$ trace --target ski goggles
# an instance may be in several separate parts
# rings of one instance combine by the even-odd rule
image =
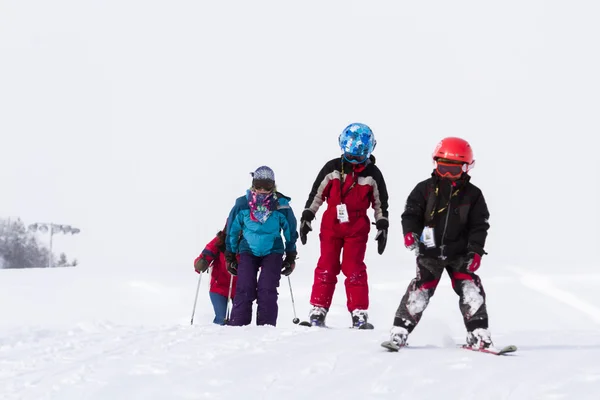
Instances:
[[[462,163],[459,164],[447,162],[437,161],[436,164],[436,170],[439,176],[446,177],[457,178],[461,176],[463,172],[466,172],[466,166]]]
[[[271,192],[273,191],[275,186],[273,181],[268,180],[254,180],[253,183],[253,188],[257,190],[268,191],[266,192]]]
[[[365,162],[368,156],[366,155],[356,155],[345,153],[344,156],[345,160],[351,163],[356,164],[362,163]]]

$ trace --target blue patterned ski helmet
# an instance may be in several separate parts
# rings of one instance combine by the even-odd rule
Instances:
[[[358,164],[366,161],[374,150],[376,143],[373,132],[367,125],[360,123],[353,123],[346,127],[339,137],[339,144],[344,156],[345,160],[351,163]]]

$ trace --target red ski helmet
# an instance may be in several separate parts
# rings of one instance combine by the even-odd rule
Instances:
[[[475,163],[473,156],[473,151],[470,145],[466,140],[456,137],[448,137],[441,140],[437,145],[432,155],[434,162],[439,158],[450,160],[463,163],[463,171],[467,172],[473,168]]]

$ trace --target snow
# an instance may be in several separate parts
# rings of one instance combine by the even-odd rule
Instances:
[[[0,183],[0,215],[21,217],[25,222],[47,221],[79,227],[77,236],[54,235],[55,250],[81,261],[77,268],[0,270],[0,399],[304,399],[310,398],[427,399],[597,399],[600,392],[600,271],[593,244],[600,242],[596,184],[600,97],[600,53],[597,48],[599,3],[593,0],[476,2],[470,0],[413,2],[347,0],[288,2],[265,0],[219,2],[112,0],[97,2],[23,0],[0,0]],[[364,122],[373,129],[378,143],[374,153],[386,180],[390,197],[390,228],[386,253],[377,255],[373,228],[366,257],[370,286],[369,321],[376,325],[374,331],[351,331],[341,275],[327,320],[333,329],[304,328],[293,324],[294,313],[286,278],[281,282],[278,327],[215,327],[204,275],[193,327],[189,323],[198,279],[191,266],[195,256],[223,225],[235,199],[248,188],[251,171],[264,164],[274,169],[279,190],[293,199],[291,205],[298,218],[321,165],[339,154],[337,136],[351,122]],[[390,354],[378,345],[388,338],[396,309],[415,271],[413,254],[404,248],[399,220],[408,192],[431,172],[431,151],[443,136],[463,136],[472,143],[477,164],[470,173],[490,206],[490,232],[479,272],[487,298],[492,338],[498,347],[512,343],[520,349],[512,356],[496,357],[455,348],[466,339],[458,300],[444,275],[406,349]],[[298,244],[299,260],[291,279],[298,318],[307,318],[314,267],[319,257],[320,209],[305,247]]]
[[[376,325],[372,332],[348,329],[352,317],[345,309],[343,286],[339,284],[328,322],[332,329],[304,328],[291,323],[294,316],[287,280],[281,282],[278,327],[222,327],[211,324],[212,310],[207,291],[207,279],[202,279],[194,326],[190,321],[197,279],[190,266],[187,276],[129,276],[125,273],[114,276],[79,268],[47,270],[3,271],[0,285],[0,391],[3,399],[193,399],[214,398],[299,399],[314,398],[511,399],[596,398],[600,385],[600,327],[576,292],[560,288],[562,280],[548,277],[547,283],[560,289],[546,292],[534,290],[517,273],[481,272],[488,298],[492,337],[497,346],[515,344],[520,348],[515,355],[502,357],[473,353],[456,348],[466,338],[456,297],[447,278],[442,280],[419,326],[409,338],[409,347],[390,354],[378,345],[388,339],[394,312],[409,275],[391,278],[374,267],[371,282],[387,282],[371,286],[370,320]],[[298,268],[291,276],[297,313],[303,320],[309,309],[308,301],[312,272],[307,268]],[[569,293],[571,301],[563,301],[563,293]]]

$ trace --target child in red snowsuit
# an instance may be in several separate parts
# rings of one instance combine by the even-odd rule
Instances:
[[[225,231],[219,231],[216,236],[208,243],[199,256],[194,260],[194,267],[197,273],[201,273],[207,271],[212,262],[211,280],[210,284],[209,295],[214,309],[215,315],[213,322],[214,324],[224,325],[226,316],[229,293],[231,286],[231,299],[235,296],[236,283],[237,278],[229,273],[226,268],[226,262],[224,254],[225,250]]]
[[[316,178],[302,214],[300,232],[301,243],[305,244],[307,234],[312,230],[311,223],[321,205],[326,201],[327,207],[321,222],[320,240],[321,252],[314,274],[314,280],[310,302],[313,307],[309,314],[310,325],[325,326],[325,318],[331,304],[337,281],[337,276],[341,272],[346,276],[345,283],[347,298],[347,309],[352,314],[353,328],[368,329],[374,327],[367,322],[367,310],[369,305],[367,271],[364,260],[371,223],[366,211],[372,206],[376,223],[379,255],[383,253],[387,239],[388,221],[388,195],[382,173],[375,164],[375,158],[371,155],[376,143],[371,129],[363,124],[355,123],[348,126],[338,138],[343,155],[326,163]]]

